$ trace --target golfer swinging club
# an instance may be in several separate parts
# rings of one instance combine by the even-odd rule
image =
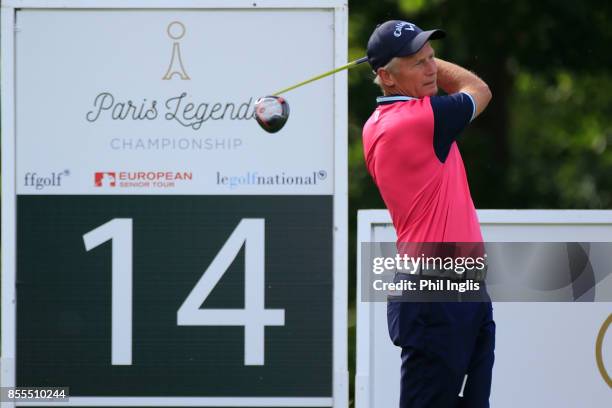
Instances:
[[[374,29],[367,46],[368,61],[376,75],[375,81],[385,95],[377,98],[377,107],[362,129],[366,165],[391,215],[399,242],[482,242],[480,226],[470,192],[463,163],[455,140],[468,124],[485,109],[492,96],[487,84],[468,70],[435,57],[429,40],[444,38],[445,34],[442,30],[423,31],[413,23],[402,21],[388,21]],[[488,407],[494,358],[495,329],[490,302],[398,302],[388,301],[388,328],[393,343],[401,348],[401,375],[400,408]],[[449,95],[437,96],[438,86]],[[463,386],[463,397],[458,396]]]

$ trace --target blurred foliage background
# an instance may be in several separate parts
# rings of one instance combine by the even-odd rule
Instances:
[[[612,209],[612,104],[612,22],[612,2],[589,0],[578,2],[570,0],[394,0],[358,1],[349,2],[349,59],[353,60],[364,55],[368,38],[376,25],[390,19],[409,20],[424,29],[441,28],[447,31],[447,38],[432,42],[438,57],[458,64],[475,72],[489,84],[494,99],[487,109],[461,136],[458,143],[464,160],[475,205],[479,209]],[[356,252],[356,214],[358,209],[381,209],[385,207],[364,166],[361,138],[361,128],[375,107],[375,99],[380,93],[368,66],[351,70],[349,77],[349,189],[350,322],[354,323]],[[353,369],[354,325],[349,329],[351,369]]]

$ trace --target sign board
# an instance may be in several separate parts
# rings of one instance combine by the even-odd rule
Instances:
[[[120,406],[343,407],[347,405],[346,328],[346,221],[347,215],[346,72],[287,94],[292,113],[285,127],[277,134],[264,133],[253,118],[255,99],[346,62],[347,8],[341,1],[288,2],[120,1],[6,1],[2,7],[2,200],[2,386],[70,386],[70,406]]]
[[[608,407],[612,390],[608,384],[612,370],[612,332],[608,327],[612,310],[609,302],[578,303],[542,302],[493,302],[494,318],[497,328],[492,388],[490,400],[491,406],[503,408],[519,407],[532,408],[545,406],[566,407],[587,406],[595,408]],[[492,210],[479,210],[478,214],[485,242],[612,242],[612,211]],[[397,406],[399,399],[400,377],[400,349],[392,344],[388,334],[385,302],[361,302],[361,280],[358,278],[357,301],[357,348],[355,390],[356,408],[368,408]],[[366,210],[358,213],[358,253],[362,242],[396,242],[396,234],[387,210]],[[612,277],[608,276],[603,284],[611,285]]]

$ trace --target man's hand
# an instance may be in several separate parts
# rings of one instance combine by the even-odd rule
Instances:
[[[476,105],[476,109],[474,118],[480,114],[486,108],[492,97],[492,94],[487,84],[475,74],[455,64],[436,58],[437,69],[437,83],[440,88],[449,94],[460,92],[466,92],[472,97]]]

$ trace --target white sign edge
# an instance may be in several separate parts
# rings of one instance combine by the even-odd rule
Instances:
[[[88,8],[105,9],[160,9],[213,8],[221,9],[240,8],[244,9],[275,8],[289,9],[302,8],[338,8],[347,6],[347,1],[339,0],[295,0],[290,2],[286,0],[181,0],[174,1],[161,0],[6,0],[2,2],[2,8],[69,8],[84,9]]]
[[[1,40],[0,44],[1,54],[1,90],[0,97],[2,101],[1,119],[2,127],[2,220],[1,231],[3,239],[1,243],[2,253],[1,292],[2,310],[1,314],[0,385],[4,387],[15,387],[16,320],[15,277],[16,265],[16,222],[15,143],[15,59],[14,36],[15,12],[13,8],[7,8],[3,6],[1,10]],[[15,404],[2,402],[1,407],[13,407]]]
[[[334,178],[333,257],[333,353],[333,386],[334,408],[345,408],[349,406],[348,338],[348,186],[348,83],[347,70],[334,74]],[[348,54],[348,10],[346,6],[335,8],[334,19],[334,66],[341,66],[347,64]]]

